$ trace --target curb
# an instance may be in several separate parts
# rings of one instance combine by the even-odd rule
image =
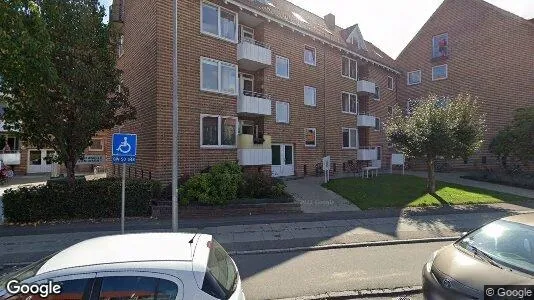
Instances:
[[[417,239],[393,240],[372,241],[370,242],[363,242],[340,244],[334,244],[313,246],[299,247],[286,248],[272,249],[250,250],[244,251],[229,251],[228,254],[231,255],[248,255],[265,254],[284,253],[302,251],[313,251],[337,249],[352,248],[395,245],[410,244],[422,243],[439,242],[454,241],[460,238],[460,236],[452,236],[448,237],[421,238]]]
[[[349,291],[333,292],[329,292],[317,295],[309,296],[305,296],[293,298],[289,298],[279,299],[277,300],[308,300],[331,299],[337,300],[346,299],[350,299],[368,297],[376,297],[399,296],[406,296],[412,294],[418,293],[422,291],[422,286],[410,286],[408,287],[403,287],[380,289],[369,289]]]

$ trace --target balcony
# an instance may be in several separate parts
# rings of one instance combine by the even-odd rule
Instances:
[[[370,81],[364,80],[358,80],[357,83],[357,94],[360,95],[371,95],[375,94],[375,83]]]
[[[124,10],[123,0],[114,0],[112,5],[109,8],[109,21],[112,22],[116,22],[121,23],[123,22]]]
[[[237,57],[239,68],[251,71],[256,71],[272,65],[272,54],[269,46],[260,42],[250,39],[243,39],[237,46]]]
[[[375,148],[361,148],[357,150],[357,160],[366,161],[372,161],[377,160],[378,156],[377,149]]]
[[[8,153],[4,152],[5,153],[0,153],[0,159],[4,165],[20,165],[21,157],[21,153],[18,151],[13,151]]]
[[[361,114],[357,116],[357,126],[360,127],[375,127],[376,117],[364,114]]]
[[[238,134],[238,150],[237,152],[239,165],[244,166],[250,166],[271,165],[272,161],[271,136],[267,135],[263,135],[263,141],[254,140],[254,136],[250,134]]]
[[[238,98],[237,109],[237,113],[246,114],[267,116],[271,116],[271,103],[270,96],[265,94],[248,91],[242,91]]]

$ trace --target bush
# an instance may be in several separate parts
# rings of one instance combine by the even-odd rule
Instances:
[[[64,185],[68,184],[67,177],[56,177],[58,178],[54,178],[47,180],[46,184],[48,185],[52,185],[57,184]],[[85,183],[86,181],[86,177],[84,176],[77,176],[76,175],[75,180],[76,185]]]
[[[505,185],[517,187],[530,189],[534,189],[534,173],[527,173],[513,174],[507,171],[483,171],[469,174],[461,177],[463,178]]]
[[[116,218],[120,216],[121,202],[121,179],[111,178],[77,183],[72,189],[64,184],[51,184],[29,187],[22,187],[16,190],[10,189],[5,192],[3,197],[4,211],[6,219],[12,222],[30,222],[66,219],[107,218]],[[146,180],[128,179],[126,183],[126,216],[151,216],[151,199],[160,197],[161,189],[159,182]]]
[[[241,167],[236,163],[225,162],[209,168],[206,172],[197,174],[191,178],[179,189],[180,197],[180,204],[186,205],[192,202],[197,202],[201,204],[214,205],[224,205],[229,203],[237,197],[238,190],[241,185],[243,178]]]
[[[282,196],[285,192],[285,188],[286,186],[284,182],[261,173],[248,173],[244,175],[243,183],[240,188],[239,196],[245,198],[266,198],[277,197]]]

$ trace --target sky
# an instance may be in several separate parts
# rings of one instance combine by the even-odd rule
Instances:
[[[363,36],[368,41],[374,44],[391,57],[396,58],[403,49],[443,1],[444,0],[288,0],[293,3],[320,16],[330,13],[336,15],[336,25],[345,28],[358,23]],[[534,0],[486,0],[487,2],[527,19],[534,18]],[[99,0],[102,4],[108,7],[112,0]]]

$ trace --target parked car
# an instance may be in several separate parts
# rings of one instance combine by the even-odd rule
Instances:
[[[245,300],[240,277],[235,263],[225,250],[211,235],[183,233],[141,233],[98,237],[81,242],[26,267],[6,275],[0,278],[0,299],[27,299],[28,294],[23,293],[22,284],[18,285],[20,293],[13,293],[15,285],[11,285],[11,295],[6,287],[14,279],[29,285],[52,283],[61,287],[61,295],[48,297],[52,299],[170,299],[210,299]],[[47,298],[37,295],[30,295],[32,299]]]
[[[424,298],[433,300],[448,299],[484,299],[484,285],[534,285],[534,214],[522,214],[500,219],[472,231],[452,244],[433,253],[430,259],[423,268],[422,273],[423,290]],[[497,291],[493,290],[491,291],[497,295]]]

